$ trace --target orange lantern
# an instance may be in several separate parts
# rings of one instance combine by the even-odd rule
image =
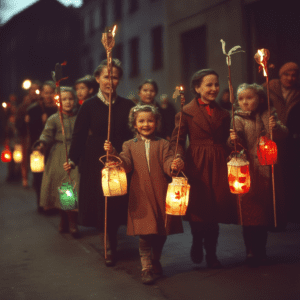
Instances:
[[[258,143],[257,150],[257,154],[260,165],[273,165],[277,163],[277,147],[276,143],[267,137],[265,136],[261,136]]]
[[[244,194],[248,192],[249,192],[251,180],[250,179],[249,162],[245,159],[238,157],[234,156],[227,164],[228,170],[228,177],[229,185],[231,193],[236,194]]]
[[[22,146],[18,144],[16,144],[14,148],[13,155],[13,159],[15,163],[21,163],[23,158],[22,155]]]
[[[1,161],[5,163],[11,162],[12,158],[12,154],[10,150],[9,151],[9,146],[5,146],[5,149],[2,151],[1,156]]]
[[[124,168],[120,167],[120,163],[109,161],[110,162],[106,162],[104,167],[102,170],[102,184],[103,192],[104,196],[118,196],[125,195],[127,192],[127,179],[126,174]],[[101,158],[100,159],[102,162]]]
[[[30,163],[31,171],[35,173],[39,173],[44,171],[44,156],[40,151],[36,150],[34,150],[30,156]]]
[[[171,182],[168,186],[166,201],[166,214],[173,215],[185,215],[186,213],[187,208],[189,200],[190,185],[188,183],[187,179],[183,177],[173,177],[172,180],[172,184]]]

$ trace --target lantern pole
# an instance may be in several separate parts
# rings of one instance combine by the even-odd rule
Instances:
[[[225,53],[226,57],[226,63],[228,67],[228,81],[230,97],[230,102],[232,106],[231,112],[232,114],[232,124],[234,132],[236,131],[234,115],[234,95],[232,82],[231,71],[231,55],[241,52],[246,52],[242,50],[240,50],[241,46],[236,46],[230,49],[228,53],[226,53],[225,47],[226,43],[222,38],[220,41],[222,44],[222,50],[224,55]],[[241,200],[240,194],[239,193],[238,198],[239,207],[240,221],[241,225],[243,225],[242,217]],[[234,152],[236,156],[237,154],[237,142],[238,141],[234,140]]]
[[[110,28],[106,28],[105,32],[103,33],[102,34],[102,39],[101,41],[106,51],[107,57],[107,66],[108,76],[110,84],[109,101],[109,105],[108,126],[107,141],[110,142],[111,121],[112,91],[112,50],[115,44],[115,40],[114,37],[116,33],[117,26],[115,24],[114,26]],[[104,231],[104,247],[105,259],[107,259],[107,205],[107,196],[105,196],[105,210]],[[109,153],[110,152],[106,151],[106,158],[108,162],[109,160]],[[109,179],[109,172],[108,174],[108,181]]]
[[[66,140],[65,131],[63,120],[62,109],[62,103],[60,86],[60,82],[63,80],[67,79],[68,77],[63,78],[62,75],[62,66],[66,65],[66,61],[61,64],[57,63],[55,66],[55,72],[52,72],[52,77],[56,83],[56,93],[58,96],[59,106],[58,108],[60,121],[62,129],[63,141],[63,143],[65,147],[66,158],[66,162],[68,162],[68,153]],[[69,182],[71,185],[71,180],[70,171],[68,171]]]
[[[259,70],[259,71],[263,70],[264,77],[266,77],[267,92],[268,106],[268,114],[269,120],[271,116],[270,95],[269,82],[269,78],[268,61],[270,57],[270,51],[267,49],[259,49],[255,55],[254,58],[259,65],[260,65]],[[277,227],[277,212],[276,207],[275,186],[274,165],[274,164],[271,165],[272,173],[272,181],[273,201],[274,221],[274,226]],[[270,139],[273,140],[272,128],[269,128],[270,135]]]

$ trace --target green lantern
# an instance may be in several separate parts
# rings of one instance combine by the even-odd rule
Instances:
[[[58,188],[59,197],[60,201],[61,209],[64,210],[72,210],[78,208],[78,198],[77,193],[75,189],[75,184],[74,186],[71,184],[67,182],[68,183],[62,183],[61,187]]]

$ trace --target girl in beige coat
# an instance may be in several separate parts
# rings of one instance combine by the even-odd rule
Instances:
[[[119,155],[123,163],[126,172],[133,171],[131,179],[128,212],[127,235],[140,235],[139,249],[142,267],[142,280],[144,284],[150,284],[154,282],[153,274],[162,274],[162,268],[159,261],[163,246],[166,240],[166,236],[170,234],[183,232],[181,219],[177,217],[166,216],[165,211],[165,202],[168,183],[168,179],[166,175],[171,175],[171,168],[176,169],[182,169],[184,162],[180,159],[173,160],[173,156],[169,151],[169,142],[155,136],[155,132],[160,123],[160,115],[155,107],[148,105],[140,105],[132,108],[129,117],[129,124],[137,133],[136,138],[125,142]],[[105,150],[117,156],[117,153],[108,141],[104,145]]]

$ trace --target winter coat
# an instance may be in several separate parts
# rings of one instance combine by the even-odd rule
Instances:
[[[211,104],[214,106],[212,116],[208,115],[205,106],[199,104],[196,98],[183,107],[182,122],[179,137],[178,154],[185,158],[185,172],[191,186],[189,203],[186,216],[189,221],[213,223],[232,223],[236,222],[237,215],[236,200],[230,192],[227,176],[227,164],[226,159],[230,152],[226,144],[227,139],[229,135],[230,123],[230,117],[229,112],[222,108],[215,102]],[[180,112],[175,117],[175,126],[170,143],[172,151],[175,151],[177,136],[179,126]],[[187,135],[189,139],[189,145],[186,151],[184,150]]]
[[[150,140],[149,160],[150,170],[149,172],[148,163],[146,158],[145,141],[138,135],[137,137],[124,143],[122,152],[119,155],[123,162],[123,166],[126,172],[133,171],[131,181],[129,196],[127,235],[145,235],[152,234],[165,235],[183,232],[181,218],[177,216],[169,216],[165,214],[165,204],[168,185],[167,173],[171,177],[171,166],[173,158],[169,151],[169,142],[163,139],[156,137]]]
[[[62,182],[66,182],[69,180],[67,172],[63,170],[63,165],[66,161],[66,152],[63,140],[62,129],[58,112],[48,118],[43,131],[39,139],[35,144],[42,142],[50,150],[43,175],[41,189],[40,204],[45,210],[53,208],[60,208],[58,189],[62,184]],[[68,150],[69,149],[73,130],[76,118],[76,116],[70,116],[63,113],[63,118],[66,140]],[[79,178],[78,168],[71,170],[71,178],[74,184],[76,183],[75,187],[78,194]]]
[[[250,177],[251,183],[249,193],[241,195],[242,224],[246,226],[270,226],[274,225],[273,205],[272,180],[272,166],[260,166],[257,155],[257,147],[258,139],[264,129],[266,134],[269,134],[269,119],[268,110],[261,114],[257,112],[243,112],[239,109],[235,114],[235,125],[238,138],[237,142],[241,144],[247,151],[250,165]],[[284,193],[282,183],[282,177],[279,159],[278,164],[274,165],[275,183],[276,190],[275,190],[277,209],[277,221],[281,224],[285,222],[285,216]],[[276,128],[273,129],[273,139],[277,144],[286,137],[288,132],[287,128],[278,119],[274,109],[273,108],[272,113],[276,119]]]
[[[79,198],[79,225],[102,228],[104,223],[104,199],[101,183],[101,169],[104,167],[98,159],[106,154],[103,147],[104,143],[107,138],[108,120],[108,111],[109,107],[102,102],[96,95],[83,103],[79,110],[75,124],[69,154],[69,159],[79,166],[80,177]],[[130,139],[133,135],[128,126],[128,118],[130,110],[135,104],[127,99],[118,96],[115,102],[112,106],[111,131],[110,140],[118,152],[121,151],[123,142]],[[120,222],[126,224],[128,195],[118,197],[108,197],[108,222]]]

